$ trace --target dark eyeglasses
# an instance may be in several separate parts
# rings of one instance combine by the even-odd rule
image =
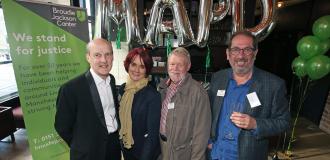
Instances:
[[[230,54],[234,55],[238,55],[242,50],[245,55],[250,55],[256,50],[254,48],[248,47],[242,49],[237,47],[233,47],[235,48],[230,48],[229,50]]]

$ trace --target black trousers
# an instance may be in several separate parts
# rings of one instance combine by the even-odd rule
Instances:
[[[108,137],[106,151],[106,160],[121,160],[121,149],[119,139],[119,134],[117,130],[116,132],[112,133],[109,134]]]

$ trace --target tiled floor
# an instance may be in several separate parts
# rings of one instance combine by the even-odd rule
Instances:
[[[289,158],[296,160],[330,160],[330,135],[322,131],[314,124],[303,118],[301,118],[298,122],[296,129],[296,141],[293,142],[292,145],[293,156]],[[15,136],[16,140],[15,143],[10,143],[11,139],[8,137],[0,141],[0,160],[33,160],[29,150],[26,135],[26,129],[21,129],[15,132]],[[283,156],[280,152],[279,159],[283,160],[288,158]]]
[[[288,159],[290,158],[296,160],[330,160],[330,135],[320,130],[318,126],[303,118],[299,118],[296,128],[296,138],[294,142],[292,142],[292,156],[288,158],[281,153],[279,155],[279,159]]]
[[[28,148],[28,144],[27,140],[26,131],[25,129],[19,129],[19,130],[15,132],[15,141],[16,142],[12,143],[10,137],[4,138],[6,139],[1,140],[0,145],[0,160],[32,160],[32,157],[30,152]]]

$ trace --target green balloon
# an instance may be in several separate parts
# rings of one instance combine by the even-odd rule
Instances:
[[[330,63],[329,61],[329,63],[327,63],[326,67],[328,71],[329,74],[330,70]],[[330,60],[329,58],[329,60],[330,62]]]
[[[307,60],[315,56],[320,54],[321,52],[321,42],[317,37],[313,36],[306,36],[302,38],[298,41],[297,47],[297,51],[300,56],[305,60]]]
[[[330,72],[330,58],[328,57],[327,56],[326,68],[328,71],[329,74]]]
[[[323,16],[316,20],[313,25],[312,30],[314,35],[318,37],[322,40],[324,40],[330,38],[330,15],[325,15],[327,16]]]
[[[305,67],[306,65],[305,60],[303,59],[299,56],[295,58],[292,63],[292,68],[293,72],[296,76],[300,77],[300,78],[305,76],[307,74],[306,71]]]
[[[323,77],[328,74],[330,70],[329,70],[328,66],[330,62],[330,58],[324,55],[319,55],[317,56],[316,56],[307,61],[306,65],[306,69],[307,73],[310,78],[310,79],[315,80],[319,79]]]
[[[321,41],[320,47],[321,51],[320,54],[324,54],[327,53],[327,52],[330,48],[330,39],[326,39],[328,40]]]

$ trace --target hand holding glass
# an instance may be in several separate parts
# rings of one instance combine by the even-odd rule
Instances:
[[[224,139],[231,140],[235,140],[234,134],[234,130],[235,128],[237,129],[241,129],[237,127],[234,123],[229,123],[232,122],[230,118],[233,113],[233,112],[237,112],[242,113],[243,111],[243,105],[240,103],[236,103],[232,105],[231,105],[229,109],[228,110],[228,114],[226,118],[226,120],[230,121],[230,122],[225,124],[228,124],[224,126]],[[235,126],[230,126],[228,125],[232,124]]]

